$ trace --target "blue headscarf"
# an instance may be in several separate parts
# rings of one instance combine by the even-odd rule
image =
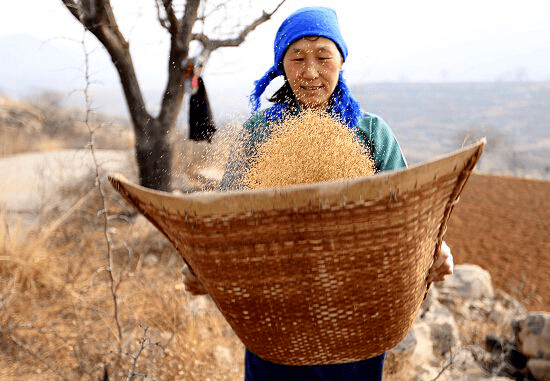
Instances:
[[[306,36],[318,36],[327,38],[333,41],[339,50],[345,62],[348,54],[347,46],[341,35],[335,11],[329,8],[321,7],[307,7],[298,10],[292,14],[282,23],[277,32],[274,43],[274,64],[259,80],[255,81],[255,87],[250,98],[253,112],[257,112],[261,104],[260,97],[274,78],[284,74],[282,60],[289,46],[294,42]],[[351,93],[344,80],[342,72],[340,72],[337,85],[332,95],[328,109],[329,113],[351,128],[355,126],[360,115],[360,106]],[[281,119],[289,104],[285,102],[276,104],[269,110],[269,118],[276,121]]]

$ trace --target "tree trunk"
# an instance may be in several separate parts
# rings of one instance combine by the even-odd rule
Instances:
[[[169,126],[164,125],[157,119],[150,119],[146,126],[134,128],[136,140],[135,146],[136,150],[136,158],[139,171],[139,181],[142,186],[153,189],[164,191],[170,191],[171,179],[171,152],[169,144]]]
[[[163,27],[167,29],[171,37],[167,82],[158,116],[154,118],[148,113],[135,71],[128,43],[119,29],[109,0],[61,0],[74,17],[101,42],[109,54],[119,75],[134,129],[136,142],[136,157],[139,170],[139,181],[142,186],[163,191],[170,191],[171,175],[171,152],[169,146],[169,132],[176,124],[177,116],[182,105],[184,94],[184,82],[188,77],[184,63],[188,59],[190,42],[194,40],[203,43],[205,58],[213,51],[222,47],[239,46],[244,40],[257,26],[270,19],[286,0],[282,0],[272,12],[263,12],[261,16],[243,29],[236,38],[225,40],[213,40],[201,33],[197,34],[191,33],[198,18],[199,6],[202,0],[186,0],[183,15],[179,19],[170,0],[156,1],[159,8],[159,21]],[[160,11],[160,4],[162,4],[164,15]]]

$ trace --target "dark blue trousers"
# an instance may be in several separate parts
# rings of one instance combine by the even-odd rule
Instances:
[[[382,379],[384,359],[384,354],[368,359],[349,363],[325,365],[297,366],[286,365],[273,363],[262,359],[247,349],[245,356],[245,381],[307,381],[311,380],[318,381],[379,381]]]

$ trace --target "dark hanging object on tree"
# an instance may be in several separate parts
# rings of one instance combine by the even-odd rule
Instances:
[[[189,119],[189,139],[196,141],[207,141],[211,144],[212,137],[216,130],[204,83],[201,77],[193,77],[193,87],[197,90],[190,96]]]

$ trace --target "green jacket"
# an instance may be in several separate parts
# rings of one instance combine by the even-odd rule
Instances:
[[[375,163],[376,172],[391,170],[406,167],[406,162],[400,147],[392,131],[383,119],[376,115],[368,113],[363,113],[356,128],[356,133],[359,140],[369,151]],[[225,173],[220,184],[220,190],[235,190],[243,188],[242,178],[250,166],[250,159],[256,155],[258,145],[268,139],[271,134],[271,128],[266,119],[265,110],[252,116],[244,123],[241,138],[241,148],[232,152],[227,164]]]

